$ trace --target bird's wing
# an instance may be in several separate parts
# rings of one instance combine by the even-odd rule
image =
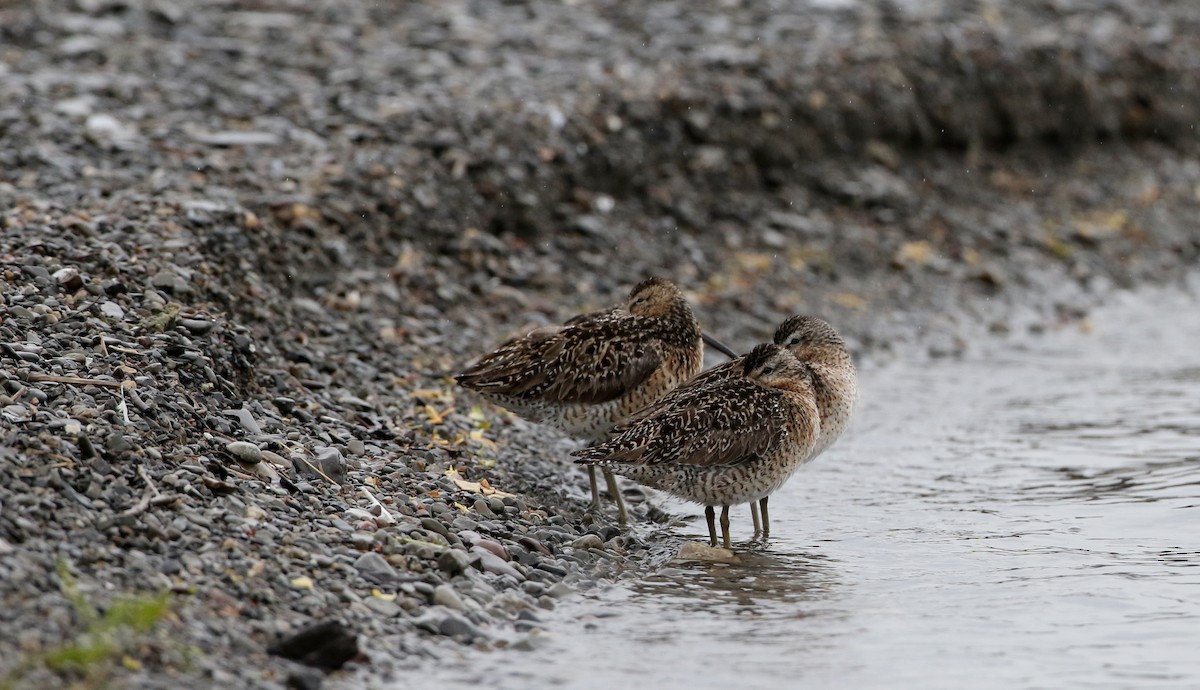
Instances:
[[[628,425],[618,434],[607,441],[576,452],[583,463],[652,465],[665,464],[728,466],[750,461],[770,452],[781,440],[785,431],[780,393],[745,378],[733,378],[698,387],[669,405],[658,407],[654,413]]]
[[[639,420],[649,416],[684,399],[698,388],[722,381],[742,376],[743,357],[739,357],[733,360],[727,361],[697,374],[692,378],[676,387],[659,400],[645,407],[631,415],[628,419],[615,427],[612,431],[614,435],[622,433],[628,427]]]
[[[640,333],[635,317],[609,311],[571,320],[570,324],[556,329],[540,329],[526,336],[509,341],[457,377],[459,384],[486,393],[521,396],[550,402],[595,404],[615,399],[644,382],[661,364],[659,348]]]

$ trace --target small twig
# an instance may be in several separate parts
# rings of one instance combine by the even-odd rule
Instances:
[[[49,382],[76,385],[94,385],[112,388],[120,388],[124,382],[112,380],[93,379],[70,376],[63,376],[47,374],[31,373],[28,379],[33,382]]]
[[[120,513],[110,520],[106,522],[105,527],[126,520],[137,517],[146,511],[150,507],[151,499],[153,495],[149,487],[141,499],[131,507]]]
[[[340,483],[335,481],[331,478],[318,466],[306,458],[300,457],[298,459],[330,483],[340,485]]]
[[[139,475],[147,485],[148,489],[152,491],[153,495],[156,496],[160,493],[153,481],[147,472],[144,465],[138,465],[138,472]]]

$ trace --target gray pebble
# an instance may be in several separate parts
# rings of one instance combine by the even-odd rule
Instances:
[[[249,410],[243,409],[228,409],[222,411],[223,414],[235,418],[246,432],[252,435],[258,435],[263,432],[251,414]]]
[[[421,518],[420,523],[421,527],[444,537],[449,537],[449,532],[445,524],[432,518]]]
[[[225,449],[240,462],[249,465],[259,464],[263,459],[263,451],[255,444],[243,441],[234,441],[226,444]]]
[[[584,535],[573,541],[571,545],[576,549],[583,550],[588,550],[594,548],[599,548],[603,547],[604,543],[599,535],[589,533]]]
[[[486,572],[502,575],[510,578],[518,582],[523,582],[526,578],[510,564],[490,551],[479,546],[475,546],[471,548],[470,552],[479,556],[480,569]]]
[[[438,565],[441,570],[452,577],[460,574],[466,570],[470,564],[470,559],[468,555],[465,551],[458,549],[451,548],[443,551],[438,558]]]
[[[402,611],[400,606],[394,602],[378,596],[370,596],[362,599],[362,603],[375,613],[384,617],[394,617],[400,615]]]
[[[362,576],[370,580],[380,583],[385,583],[398,579],[398,574],[394,567],[385,560],[383,556],[374,552],[367,552],[358,557],[354,562],[354,566]]]
[[[182,318],[177,321],[181,325],[194,335],[204,335],[212,331],[215,325],[212,321],[202,319],[190,318]]]
[[[434,588],[432,599],[433,603],[444,606],[454,610],[465,612],[467,609],[467,605],[453,586],[446,584],[442,584]]]

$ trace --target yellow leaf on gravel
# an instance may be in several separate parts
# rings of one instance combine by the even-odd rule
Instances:
[[[866,300],[860,296],[849,292],[842,292],[833,295],[833,300],[841,306],[852,309],[863,309],[866,305]]]
[[[908,242],[901,246],[897,254],[896,259],[898,263],[911,263],[917,265],[925,265],[929,260],[933,253],[933,248],[931,244],[923,239],[918,241]]]
[[[292,579],[290,583],[293,587],[301,589],[312,589],[314,585],[313,581],[308,576],[303,576]]]
[[[469,433],[470,439],[479,443],[490,449],[494,450],[498,449],[495,443],[489,439],[485,438],[483,430],[476,430]]]
[[[387,594],[378,589],[372,589],[372,595],[377,598],[387,601],[394,601],[397,596],[395,593]]]
[[[436,425],[442,425],[445,417],[453,412],[455,408],[451,406],[438,413],[431,405],[425,404],[424,410],[431,424]]]
[[[449,391],[442,389],[416,389],[410,394],[415,398],[427,403],[432,402],[446,402],[453,399]]]
[[[494,495],[499,497],[510,496],[514,496],[512,494],[495,489],[488,482],[486,478],[478,482],[473,482],[465,480],[456,470],[452,468],[446,472],[458,488],[463,490],[486,495]]]

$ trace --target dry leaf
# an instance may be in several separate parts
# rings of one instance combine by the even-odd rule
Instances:
[[[478,482],[471,482],[464,479],[456,470],[452,468],[446,472],[458,488],[462,490],[485,495],[494,495],[500,497],[513,496],[513,494],[501,491],[494,488],[489,484],[486,478]]]

